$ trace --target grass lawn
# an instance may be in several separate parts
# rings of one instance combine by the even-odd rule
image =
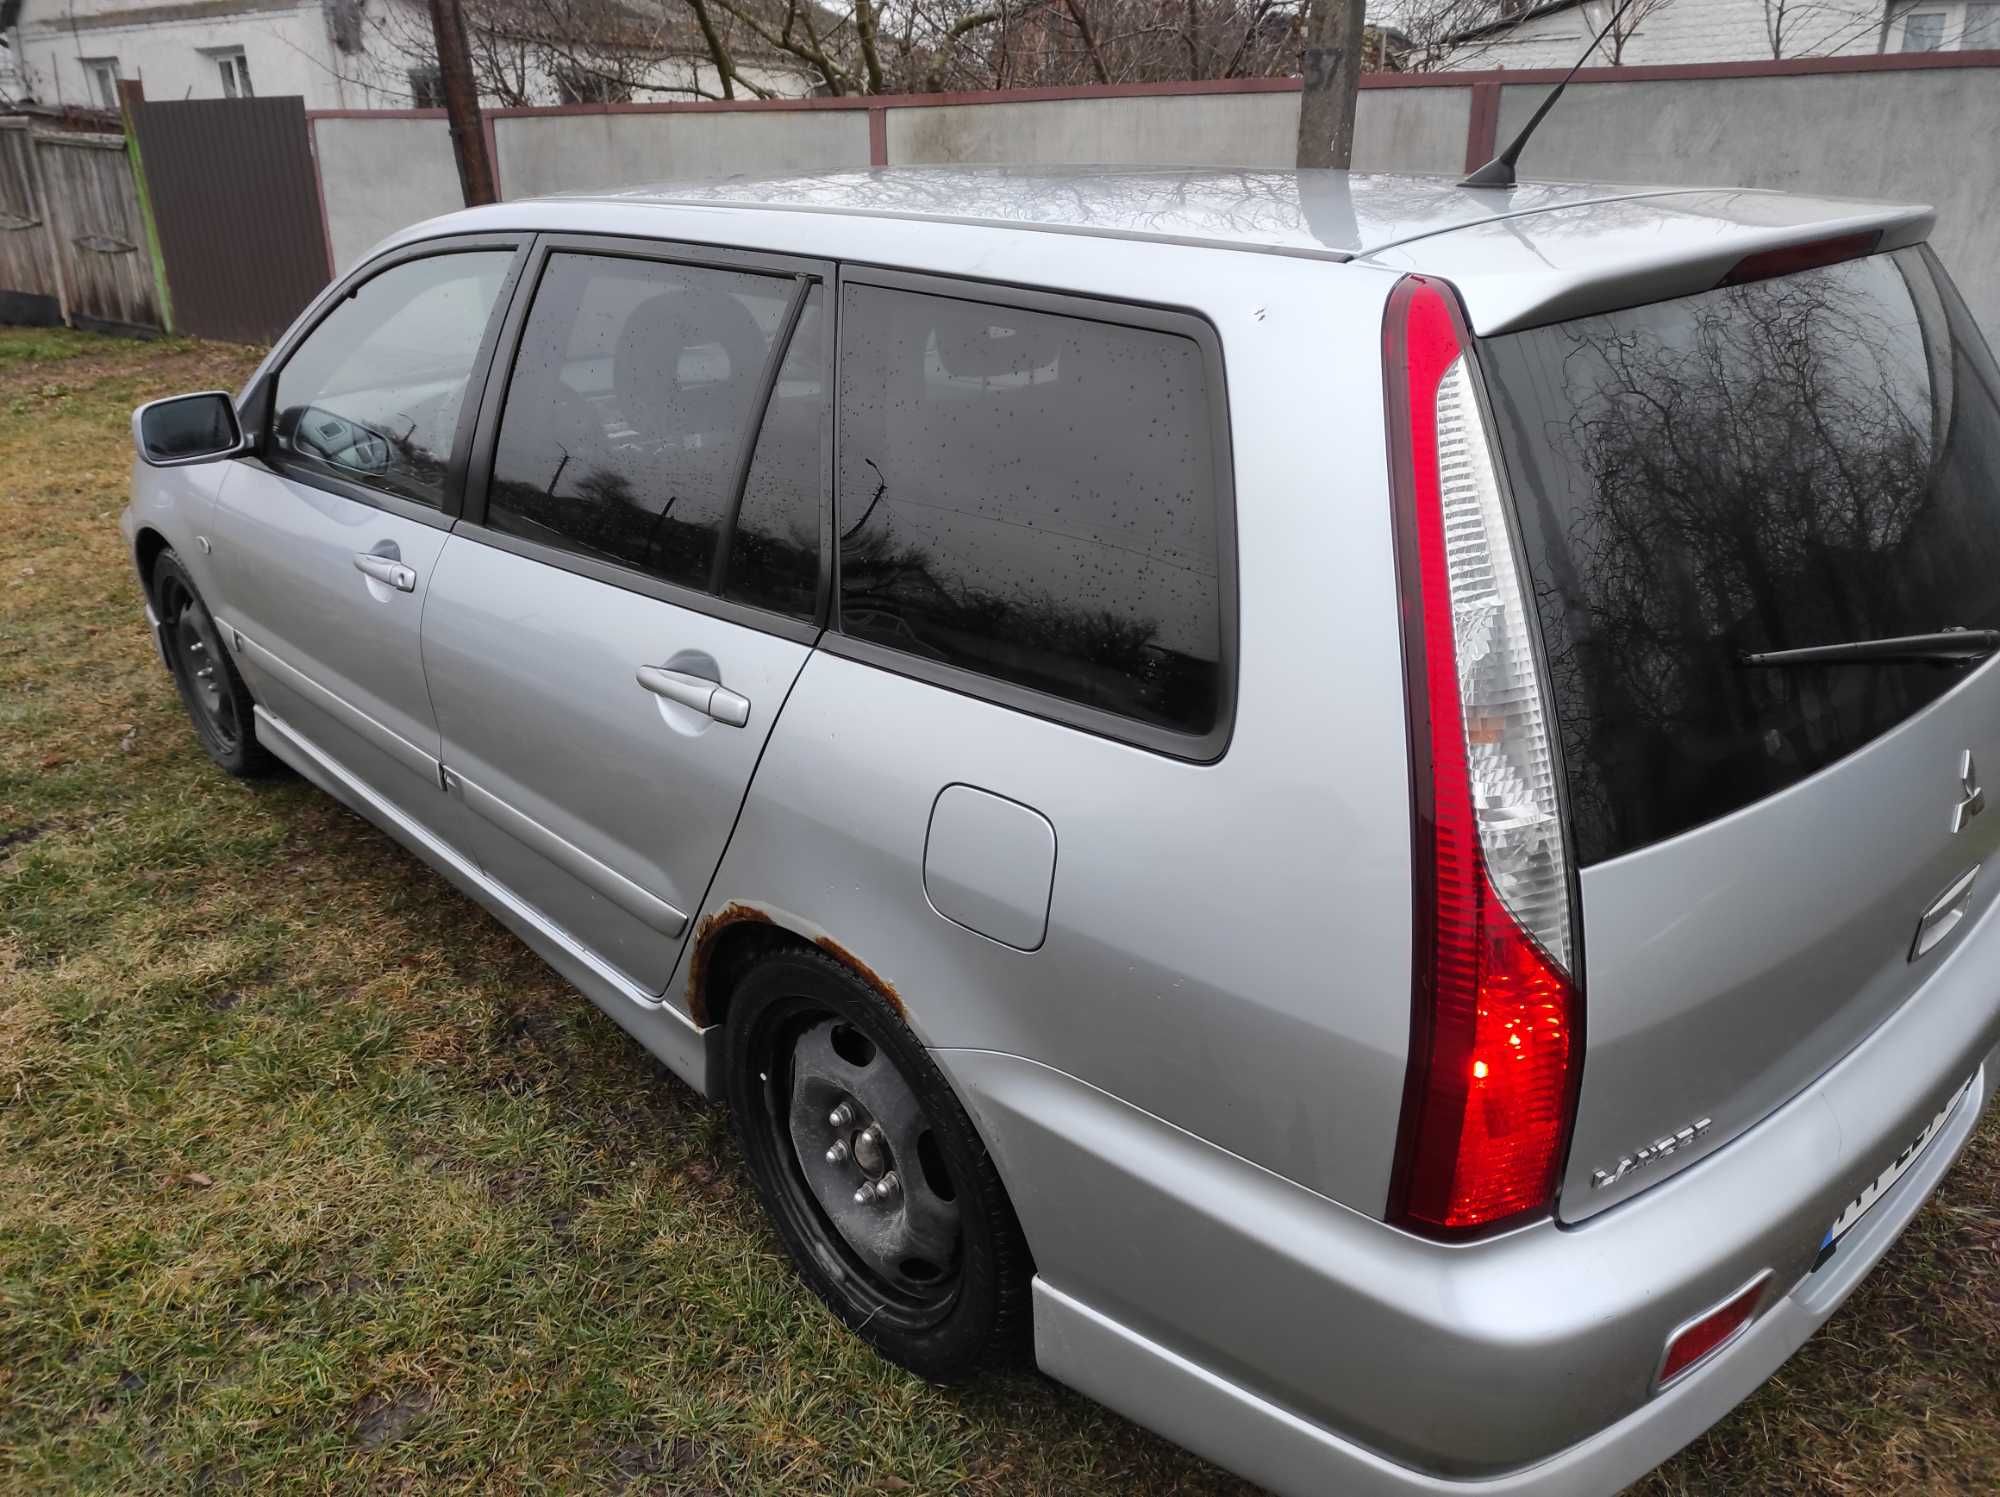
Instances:
[[[178,1491],[216,1487],[752,1492],[1207,1493],[1245,1489],[1174,1447],[1030,1374],[960,1392],[935,1390],[874,1359],[797,1283],[762,1220],[720,1111],[701,1103],[499,928],[383,836],[298,780],[240,786],[207,765],[151,648],[114,521],[126,488],[129,408],[159,393],[237,385],[254,356],[232,347],[0,330],[0,1491]],[[1776,1381],[1643,1486],[1655,1493],[2000,1491],[2000,1132],[1992,1122],[1887,1262]]]

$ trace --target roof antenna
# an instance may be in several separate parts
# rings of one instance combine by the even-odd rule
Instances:
[[[1495,157],[1462,180],[1459,186],[1509,188],[1516,185],[1515,163],[1530,138],[1551,110],[1572,79],[1634,1],[1622,0],[1577,62],[1547,96],[1512,142]]]

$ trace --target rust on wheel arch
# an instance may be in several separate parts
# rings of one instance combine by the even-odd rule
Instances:
[[[690,1016],[698,1027],[707,1028],[710,1022],[707,1008],[707,975],[717,938],[731,926],[749,923],[776,926],[769,914],[753,906],[734,901],[700,920],[695,935],[695,948],[690,960],[687,987],[687,999]]]
[[[845,966],[882,998],[899,1020],[907,1026],[909,1021],[905,1005],[893,986],[866,964],[829,936],[821,935],[813,941],[817,947]]]
[[[688,1012],[697,1026],[706,1028],[710,1023],[707,986],[716,945],[723,933],[738,925],[757,924],[808,942],[834,959],[882,998],[898,1019],[908,1025],[908,1012],[896,989],[867,964],[829,935],[807,936],[784,925],[763,908],[733,900],[700,921],[694,934],[695,948],[690,960],[687,993]]]

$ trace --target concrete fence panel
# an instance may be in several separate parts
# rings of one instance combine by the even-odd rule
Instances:
[[[887,164],[991,163],[1084,164],[1101,163],[1277,166],[1289,164],[1294,157],[1298,112],[1297,92],[1260,90],[1147,96],[1113,92],[1101,97],[994,103],[963,103],[890,109],[886,112]]]
[[[1362,91],[1357,106],[1353,167],[1358,171],[1448,173],[1464,170],[1474,91],[1469,86],[1408,88],[1372,88]],[[1287,153],[1283,165],[1293,159]]]
[[[1940,215],[1933,243],[1989,337],[2000,337],[2000,145],[2000,67],[1945,67],[1778,75],[1650,78],[1574,84],[1537,133],[1523,161],[1523,174],[1646,183],[1760,187],[1849,197],[1932,204]],[[1526,122],[1548,85],[1503,87],[1497,137],[1504,142]]]
[[[500,112],[492,121],[501,191],[506,198],[743,173],[802,172],[868,166],[870,159],[868,111],[855,109],[609,110],[582,113]]]
[[[311,121],[331,258],[336,274],[344,273],[358,257],[384,237],[412,223],[461,208],[463,200],[449,133],[442,111],[316,114]]]
[[[1584,71],[1524,157],[1524,176],[1642,183],[1755,186],[1934,204],[1941,215],[1936,245],[1989,332],[2000,331],[2000,152],[2000,51]],[[675,179],[927,163],[1173,163],[1284,168],[1293,158],[1298,102],[1297,81],[1262,79],[896,98],[575,107],[492,111],[487,120],[501,192],[510,198]],[[342,268],[385,233],[460,205],[457,178],[441,111],[312,117],[333,260]],[[1358,170],[1456,173],[1486,158],[1520,128],[1559,73],[1519,71],[1365,78],[1357,119],[1355,165]]]

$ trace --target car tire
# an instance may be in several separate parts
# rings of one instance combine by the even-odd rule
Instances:
[[[898,1014],[850,969],[818,949],[781,947],[749,967],[733,990],[724,1027],[725,1089],[736,1131],[762,1202],[804,1279],[835,1314],[887,1359],[933,1382],[950,1383],[1021,1362],[1029,1338],[1031,1259],[998,1171],[940,1069]],[[853,1193],[866,1187],[879,1193],[866,1205]]]
[[[271,774],[278,762],[255,738],[254,700],[241,677],[213,619],[179,556],[169,548],[155,559],[150,581],[155,615],[159,619],[164,653],[202,749],[225,772],[240,779]]]

